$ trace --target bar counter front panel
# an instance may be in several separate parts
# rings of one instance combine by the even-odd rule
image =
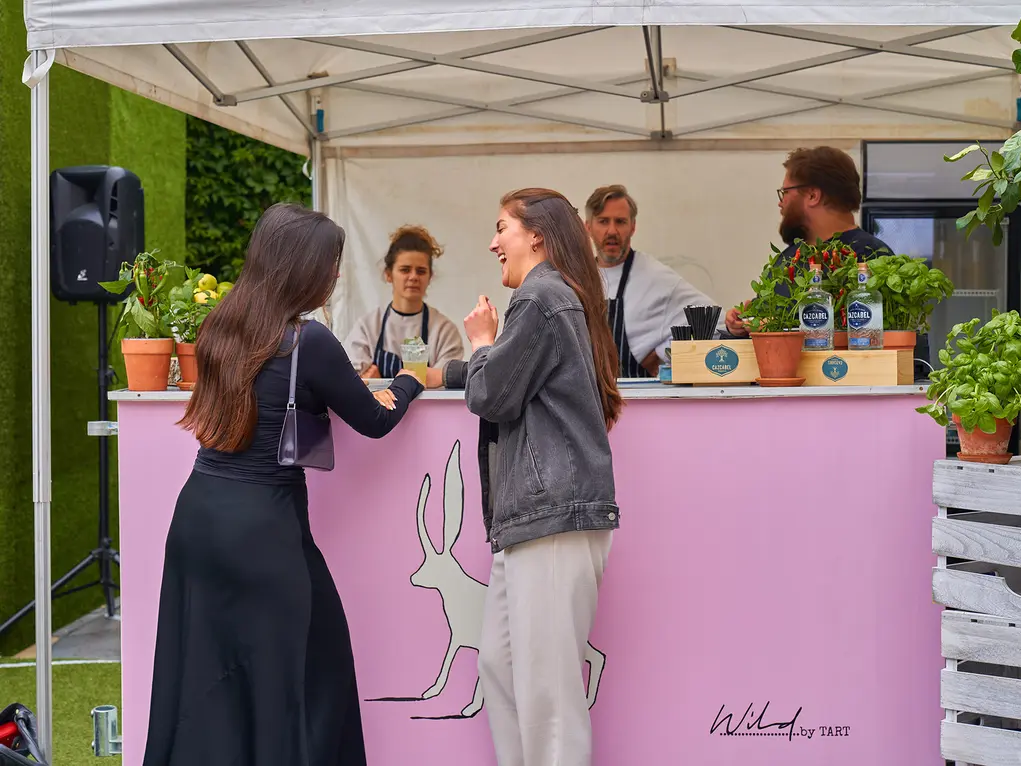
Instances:
[[[943,429],[913,410],[925,401],[919,386],[878,389],[696,389],[648,385],[624,388],[627,406],[611,436],[621,527],[615,534],[586,663],[593,721],[595,766],[646,764],[857,766],[864,763],[940,763],[940,611],[931,597],[932,464],[945,456]],[[378,766],[492,766],[495,762],[476,670],[478,642],[491,555],[485,542],[476,454],[479,421],[466,410],[461,391],[425,392],[396,430],[381,441],[362,438],[334,417],[337,465],[333,473],[307,472],[312,530],[337,583],[352,632],[369,763]],[[139,766],[144,749],[164,545],[178,491],[190,473],[197,443],[177,425],[188,394],[172,391],[153,394],[118,392],[119,447],[124,764]]]

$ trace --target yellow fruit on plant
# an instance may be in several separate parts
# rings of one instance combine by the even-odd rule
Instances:
[[[211,292],[216,290],[217,284],[217,279],[212,275],[208,274],[204,274],[199,280],[197,284],[199,290],[209,291]]]
[[[215,298],[215,294],[207,290],[196,290],[193,297],[194,303],[205,304],[212,298]]]
[[[229,282],[220,282],[217,286],[217,291],[220,297],[222,297],[228,293],[234,287],[233,283]]]

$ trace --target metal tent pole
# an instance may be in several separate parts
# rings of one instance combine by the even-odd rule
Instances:
[[[32,408],[33,430],[33,496],[35,525],[36,707],[39,745],[46,760],[52,763],[52,687],[50,517],[51,489],[50,329],[49,214],[49,94],[47,73],[55,52],[32,51],[23,79],[31,88],[31,222],[32,234],[31,269],[32,291]]]

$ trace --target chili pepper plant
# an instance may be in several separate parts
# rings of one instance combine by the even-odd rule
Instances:
[[[125,299],[125,307],[121,316],[120,329],[123,338],[134,339],[150,339],[173,338],[172,332],[169,295],[173,288],[183,283],[185,276],[184,268],[175,262],[157,258],[159,251],[155,249],[150,252],[139,253],[133,263],[126,262],[122,264],[118,281],[98,283],[107,291],[119,295],[130,287],[131,291]]]

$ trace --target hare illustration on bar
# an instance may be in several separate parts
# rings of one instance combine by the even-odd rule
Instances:
[[[487,585],[469,576],[454,556],[452,549],[461,532],[464,502],[464,489],[460,463],[460,443],[455,441],[446,465],[443,493],[443,549],[437,552],[426,528],[425,511],[431,487],[431,476],[426,473],[421,486],[417,509],[418,531],[425,557],[423,563],[411,576],[411,583],[416,587],[436,590],[440,593],[444,612],[450,632],[449,642],[435,683],[424,692],[421,699],[429,699],[437,696],[444,690],[454,658],[461,648],[478,649],[482,627],[484,603]],[[590,665],[587,694],[589,708],[594,706],[606,657],[589,642],[584,660]],[[484,701],[480,683],[477,679],[473,697],[458,717],[473,717],[482,709]]]

